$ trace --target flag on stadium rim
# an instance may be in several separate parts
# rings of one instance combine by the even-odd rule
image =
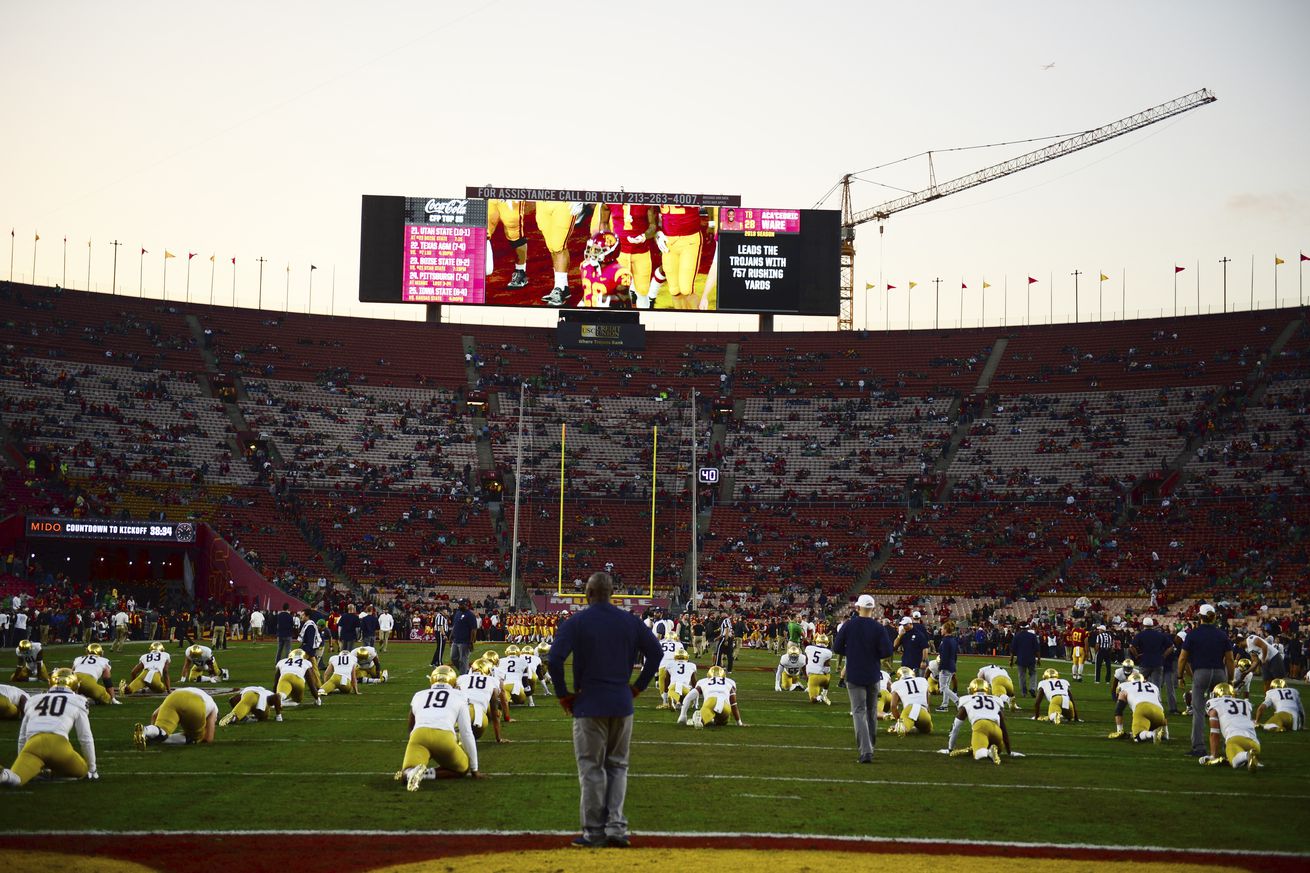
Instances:
[[[1029,284],[1033,284],[1038,282],[1038,279],[1029,276],[1027,280]]]
[[[1175,274],[1182,272],[1186,269],[1184,268],[1186,267],[1174,265],[1174,270]]]
[[[1285,264],[1285,260],[1275,255],[1275,266]]]
[[[217,257],[213,254],[212,253],[209,259],[211,263],[215,263],[215,257]]]
[[[967,284],[962,281],[961,286],[962,290],[967,290]]]
[[[1310,256],[1305,255],[1304,253],[1300,253],[1300,261],[1302,262],[1306,261],[1310,261]]]
[[[39,241],[40,238],[39,233],[35,233],[34,236],[34,241]]]
[[[231,259],[231,263],[234,265],[235,265],[237,261],[236,257],[232,257]]]
[[[143,255],[149,252],[148,251],[148,250],[143,247],[141,249],[141,254]]]
[[[886,290],[891,291],[889,290],[894,290],[898,287],[891,284],[886,285]]]
[[[172,253],[165,249],[164,256],[165,259],[175,258],[176,256]]]
[[[1102,273],[1098,274],[1100,275],[1100,280],[1101,282],[1108,281],[1110,280],[1108,276],[1102,272]]]
[[[990,283],[989,283],[984,280],[982,284],[982,287],[984,290],[991,287]]]
[[[197,253],[192,252],[188,252],[188,260],[190,260],[197,256]]]
[[[317,269],[316,265],[311,264],[310,269],[312,271]]]
[[[918,283],[915,281],[910,281],[909,284],[909,289],[912,289],[911,290],[916,287]]]
[[[866,291],[874,289],[876,286],[875,284],[866,282]]]

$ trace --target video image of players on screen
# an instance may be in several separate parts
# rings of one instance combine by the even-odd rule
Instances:
[[[595,308],[714,311],[717,307],[715,257],[718,208],[491,199],[487,203],[486,303],[502,305]]]

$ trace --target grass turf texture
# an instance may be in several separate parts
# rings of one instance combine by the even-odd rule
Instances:
[[[802,692],[773,692],[773,655],[744,650],[734,671],[746,728],[693,729],[676,725],[652,689],[638,699],[626,812],[636,833],[642,830],[872,835],[1081,844],[1306,851],[1305,810],[1310,799],[1310,734],[1260,734],[1266,767],[1255,775],[1222,767],[1201,767],[1187,755],[1190,718],[1172,717],[1173,740],[1159,747],[1105,739],[1113,724],[1108,688],[1088,681],[1073,687],[1085,723],[1057,726],[1031,721],[1031,701],[1009,721],[1013,746],[1028,757],[994,764],[935,754],[945,743],[952,716],[934,712],[934,735],[899,738],[880,732],[875,765],[857,766],[844,690],[833,688],[834,706],[810,705]],[[288,709],[285,722],[222,727],[213,746],[131,748],[131,726],[148,720],[159,697],[128,697],[123,706],[92,708],[101,781],[31,785],[6,792],[0,833],[38,830],[437,829],[576,830],[577,787],[568,720],[551,697],[539,693],[537,708],[515,707],[505,731],[511,745],[480,744],[481,768],[491,779],[428,782],[414,795],[392,779],[404,751],[408,699],[426,683],[431,647],[400,643],[382,658],[392,681],[363,687],[360,697],[334,695],[323,706]],[[232,680],[204,690],[254,684],[272,687],[272,645],[237,643],[217,656]],[[11,763],[18,724],[0,722],[0,762]],[[112,655],[115,681],[127,675],[145,645]],[[71,663],[76,647],[47,647],[49,667]],[[11,650],[0,661],[4,682],[14,666]],[[965,657],[963,679],[985,661]],[[174,673],[183,657],[174,645]]]

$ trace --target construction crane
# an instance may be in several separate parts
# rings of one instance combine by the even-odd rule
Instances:
[[[842,222],[839,330],[850,330],[853,326],[855,227],[870,221],[885,222],[891,215],[1054,160],[1214,102],[1217,98],[1209,89],[1202,89],[1099,127],[1085,131],[1052,144],[963,176],[938,184],[932,169],[932,152],[928,153],[931,183],[924,189],[857,212],[852,209],[850,188],[852,174],[844,175],[841,181]]]

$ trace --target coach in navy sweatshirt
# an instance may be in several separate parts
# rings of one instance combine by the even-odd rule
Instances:
[[[858,615],[847,620],[839,628],[833,647],[834,653],[845,656],[845,681],[852,708],[852,714],[859,752],[858,763],[872,763],[877,732],[876,711],[881,671],[881,661],[893,654],[892,641],[885,628],[872,616],[877,605],[871,595],[863,594],[857,600]]]
[[[573,740],[581,789],[582,834],[573,842],[578,847],[629,846],[628,823],[623,813],[634,707],[632,700],[647,687],[657,672],[663,652],[654,635],[637,616],[611,604],[613,582],[608,573],[598,572],[589,577],[586,588],[588,606],[559,625],[549,650],[548,667],[556,694],[564,710],[573,717]],[[573,691],[569,692],[563,665],[571,653],[573,657]],[[639,655],[644,657],[644,668],[634,683],[631,679],[632,667]]]

